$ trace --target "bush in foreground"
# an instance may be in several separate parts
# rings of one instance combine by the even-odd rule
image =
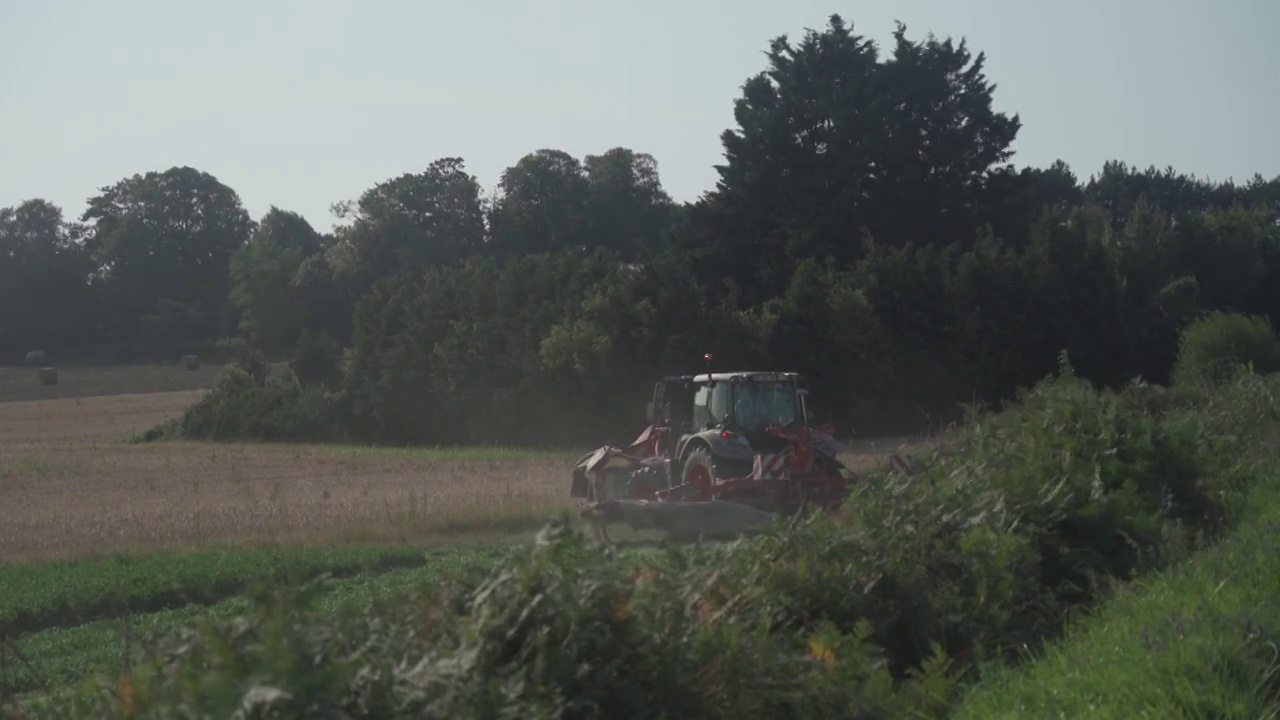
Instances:
[[[1196,410],[1174,410],[1157,419],[1135,411],[1121,393],[1098,393],[1064,366],[1063,374],[1024,393],[1014,409],[998,415],[976,415],[958,439],[959,452],[934,458],[923,475],[909,480],[886,474],[857,495],[846,510],[844,524],[821,522],[763,540],[759,550],[770,558],[760,582],[779,603],[771,612],[776,627],[809,628],[828,620],[847,633],[864,620],[874,629],[871,640],[883,650],[899,678],[929,658],[935,642],[954,658],[1012,657],[1057,632],[1074,610],[1092,605],[1113,584],[1165,564],[1220,531],[1233,518],[1233,499],[1260,471],[1242,427],[1266,428],[1260,378],[1243,378],[1223,400],[1203,399]]]
[[[308,612],[297,598],[283,594],[240,622],[208,624],[175,641],[175,652],[155,657],[154,672],[137,671],[123,694],[147,718],[174,712],[225,716],[246,703],[275,704],[275,717],[311,717],[342,712],[354,717],[856,717],[941,716],[955,703],[960,683],[991,663],[1002,664],[1057,633],[1072,614],[1097,603],[1111,586],[1183,556],[1235,520],[1240,494],[1260,477],[1274,431],[1276,379],[1245,375],[1213,393],[1135,386],[1120,393],[1096,392],[1064,363],[1060,374],[1032,388],[1006,413],[974,415],[955,440],[957,451],[932,458],[923,477],[876,476],[838,517],[823,517],[734,546],[670,552],[653,558],[614,558],[560,528],[476,587],[426,591],[397,603],[358,609],[337,617]],[[122,691],[111,684],[96,694],[82,694],[63,716],[100,715],[122,701]]]
[[[478,586],[466,590],[430,589],[414,598],[328,615],[299,613],[307,594],[289,590],[268,599],[254,616],[227,623],[209,623],[175,639],[154,657],[153,671],[136,671],[124,685],[77,697],[63,712],[72,716],[95,716],[123,708],[134,717],[189,716],[228,717],[241,710],[246,717],[613,718],[665,716],[809,718],[837,711],[841,717],[897,717],[950,686],[940,664],[910,685],[914,692],[893,692],[892,681],[874,646],[824,627],[808,633],[771,631],[758,609],[765,598],[745,587],[730,597],[704,564],[735,553],[716,551],[696,562],[676,554],[648,567],[627,566],[556,524],[528,552]]]
[[[1280,689],[1276,684],[1276,632],[1280,624],[1280,606],[1274,602],[1275,587],[1280,586],[1280,525],[1273,519],[1280,510],[1280,486],[1273,477],[1250,493],[1250,506],[1239,527],[1214,547],[1152,577],[1125,588],[1096,615],[1073,627],[1068,637],[1023,667],[997,670],[969,692],[953,717],[977,720],[1036,717],[1163,718],[1190,717],[1274,718]]]

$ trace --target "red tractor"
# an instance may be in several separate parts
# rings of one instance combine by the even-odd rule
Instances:
[[[805,506],[836,507],[848,496],[853,474],[838,460],[830,428],[812,428],[801,376],[792,372],[709,372],[704,374],[668,377],[656,384],[649,410],[650,425],[627,447],[605,446],[580,458],[574,469],[570,496],[592,504],[613,500],[644,500],[660,502],[700,502],[726,500],[771,512],[791,512]]]

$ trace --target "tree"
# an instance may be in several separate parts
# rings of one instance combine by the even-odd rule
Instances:
[[[83,229],[65,222],[61,208],[43,199],[30,199],[17,206],[0,209],[0,353],[11,356],[38,348],[51,349],[52,344],[66,345],[87,339],[91,330],[92,311],[88,282],[90,268],[88,255],[80,241]]]
[[[161,299],[199,308],[206,337],[215,334],[228,301],[230,256],[248,241],[254,224],[235,192],[208,173],[186,166],[131,176],[101,190],[101,194],[91,198],[81,220],[94,223],[88,245],[120,311],[121,329],[126,336],[136,337],[142,316],[152,311]]]
[[[363,193],[355,207],[345,204],[334,206],[339,218],[352,220],[351,225],[338,229],[332,249],[331,265],[340,276],[352,278],[358,286],[366,289],[379,280],[398,274],[415,273],[428,265],[456,263],[474,254],[481,248],[485,235],[484,217],[478,181],[465,170],[462,158],[448,157],[433,161],[423,173],[404,174],[381,183]]]
[[[979,217],[990,226],[991,233],[1013,248],[1024,248],[1030,240],[1030,229],[1045,210],[1065,211],[1084,202],[1084,192],[1077,177],[1064,161],[1056,160],[1047,168],[1025,167],[1018,172],[1011,167],[996,168],[987,177],[982,205],[978,209]]]
[[[1159,171],[1153,165],[1142,171],[1121,161],[1105,162],[1100,173],[1090,178],[1083,188],[1084,200],[1101,205],[1111,213],[1115,224],[1124,223],[1139,207],[1140,202],[1145,201],[1151,208],[1177,216],[1189,213],[1196,215],[1212,209],[1225,210],[1242,203],[1249,207],[1270,205],[1271,219],[1279,208],[1273,204],[1280,197],[1269,191],[1268,185],[1257,175],[1243,188],[1230,181],[1216,183],[1175,171],[1171,166]]]
[[[790,280],[789,264],[799,258],[832,256],[843,262],[855,260],[865,233],[890,246],[908,242],[940,244],[975,235],[978,223],[974,210],[982,203],[989,174],[1008,158],[1021,121],[992,110],[993,85],[983,76],[984,54],[971,55],[964,41],[908,41],[905,26],[897,25],[893,55],[881,63],[875,44],[859,35],[836,14],[823,32],[809,31],[797,46],[780,36],[770,45],[768,69],[747,81],[734,109],[738,127],[722,133],[726,161],[716,167],[721,177],[706,202],[717,207],[704,218],[714,226],[690,237],[719,237],[721,262],[735,255],[751,258],[750,276],[734,276],[757,299],[778,294]]]
[[[651,155],[616,146],[600,155],[588,155],[583,164],[589,187],[589,195],[585,211],[592,246],[606,248],[625,260],[635,260],[642,252],[660,250],[664,247],[667,234],[675,218],[675,204],[663,188],[659,176],[657,162]]]
[[[525,156],[503,172],[499,184],[500,195],[494,202],[490,214],[490,245],[492,252],[499,256],[512,257],[588,246],[587,213],[591,184],[582,165],[576,158],[560,150],[542,149]]]
[[[302,216],[272,206],[264,216],[248,244],[235,252],[231,259],[231,298],[240,312],[242,330],[270,352],[290,350],[297,341],[304,322],[305,300],[296,281],[303,262],[323,248],[323,239]]]

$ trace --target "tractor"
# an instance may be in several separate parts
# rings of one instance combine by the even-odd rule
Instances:
[[[573,470],[570,497],[589,504],[644,501],[655,503],[728,501],[771,513],[791,513],[803,507],[837,507],[848,495],[853,475],[838,459],[830,428],[813,428],[803,378],[796,372],[712,372],[666,377],[657,383],[647,409],[650,425],[627,447],[605,446],[583,456]]]

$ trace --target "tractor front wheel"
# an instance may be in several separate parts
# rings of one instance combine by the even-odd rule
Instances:
[[[691,484],[699,488],[700,499],[707,500],[712,499],[712,492],[716,475],[713,461],[709,450],[700,447],[689,453],[685,460],[682,475],[683,483]]]

